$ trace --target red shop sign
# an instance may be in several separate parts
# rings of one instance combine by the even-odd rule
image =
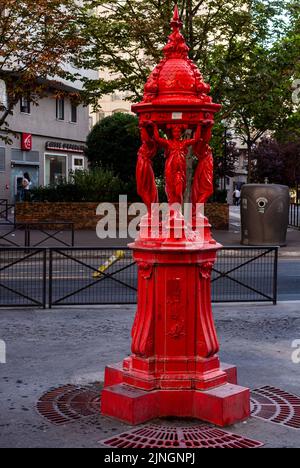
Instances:
[[[24,133],[22,134],[21,143],[21,149],[24,151],[31,151],[32,149],[32,135],[28,133]]]

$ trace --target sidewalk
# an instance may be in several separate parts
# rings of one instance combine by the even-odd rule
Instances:
[[[133,239],[108,239],[102,240],[98,238],[95,231],[75,231],[75,246],[82,247],[97,247],[101,248],[118,247],[126,247]],[[224,246],[239,246],[241,242],[240,223],[240,207],[230,207],[230,227],[229,231],[213,231],[213,237]],[[286,258],[300,258],[300,230],[293,229],[289,229],[287,237],[287,246],[280,249],[279,256]],[[24,245],[24,231],[13,232],[7,236],[7,239],[14,243]],[[12,230],[12,226],[0,226],[0,248],[9,246],[13,247],[13,245],[1,239],[2,235]],[[45,239],[45,235],[37,231],[32,231],[31,235],[32,245],[36,244]],[[71,232],[62,232],[56,236],[68,244],[71,240]],[[40,245],[46,247],[53,246],[53,241],[50,240]],[[65,246],[57,241],[54,245],[58,247],[63,247]]]
[[[241,230],[240,211],[240,207],[230,206],[230,226],[229,231],[213,231],[214,238],[220,242],[223,246],[230,245],[237,245],[237,246],[241,244]],[[291,258],[300,258],[300,230],[290,229],[289,227],[287,237],[287,246],[280,248],[279,253],[280,257]]]
[[[129,429],[124,424],[105,418],[98,414],[68,425],[56,426],[41,417],[36,409],[37,400],[51,388],[67,384],[84,384],[102,381],[105,364],[121,361],[130,351],[130,333],[135,311],[132,307],[97,308],[56,309],[52,311],[28,310],[2,310],[0,314],[0,339],[5,340],[7,347],[7,364],[0,364],[0,447],[99,447],[99,441]],[[224,362],[237,364],[239,369],[239,383],[254,389],[268,384],[296,394],[300,394],[300,365],[292,362],[292,342],[300,337],[300,303],[280,303],[277,307],[262,305],[231,305],[214,307],[217,327],[221,344],[221,357]],[[229,431],[264,442],[267,447],[299,447],[299,431],[253,418],[249,422],[230,427]],[[174,421],[179,425],[187,422]]]

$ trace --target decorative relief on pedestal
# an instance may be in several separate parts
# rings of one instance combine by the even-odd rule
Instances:
[[[145,262],[141,262],[140,264],[139,262],[139,267],[140,273],[143,279],[147,280],[151,279],[153,272],[153,265]]]
[[[199,267],[199,271],[200,275],[202,278],[207,280],[211,278],[212,270],[214,263],[212,262],[208,262],[201,264]]]
[[[154,266],[152,264],[145,262],[138,262],[139,270],[139,284],[138,307],[132,331],[132,351],[136,356],[143,357],[152,357],[154,350],[154,304],[155,300],[154,291],[154,283],[152,278]]]
[[[181,284],[182,280],[180,278],[168,280],[167,285],[167,306],[169,311],[168,318],[168,322],[169,326],[168,328],[167,335],[174,339],[180,339],[184,337],[186,333],[185,332],[184,312],[182,304],[182,293]]]
[[[198,296],[199,311],[197,329],[197,351],[198,355],[204,358],[210,358],[216,355],[219,350],[219,345],[214,322],[211,303],[211,275],[214,262],[208,261],[201,264],[199,264],[199,269]]]
[[[182,320],[172,326],[169,332],[168,331],[168,336],[176,340],[183,338],[186,335],[185,330],[184,321]]]

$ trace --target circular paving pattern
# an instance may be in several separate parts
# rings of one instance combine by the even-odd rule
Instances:
[[[120,448],[157,448],[162,449],[175,448],[185,448],[189,449],[204,448],[258,448],[264,445],[260,442],[256,441],[209,426],[202,424],[196,426],[180,427],[180,423],[178,426],[168,426],[164,424],[152,424],[123,433],[106,440],[100,441],[100,444],[107,447]]]
[[[254,390],[251,395],[252,416],[264,420],[291,428],[296,429],[300,429],[300,398],[294,395],[274,387],[267,386]]]
[[[43,395],[39,400],[37,404],[37,411],[50,422],[59,425],[67,424],[84,418],[99,414],[100,410],[101,393],[102,387],[100,383],[87,386],[83,386],[67,385],[51,390]]]
[[[190,425],[179,421],[177,425],[170,425],[167,420],[161,423],[145,425],[105,440],[99,442],[102,446],[120,448],[229,448],[258,448],[264,445],[260,442],[204,424]],[[89,385],[66,385],[51,390],[43,395],[37,403],[37,411],[51,423],[57,425],[64,425],[100,414],[102,384],[96,383]],[[271,386],[266,386],[254,390],[251,395],[251,411],[253,417],[294,429],[300,429],[300,398],[287,392]]]

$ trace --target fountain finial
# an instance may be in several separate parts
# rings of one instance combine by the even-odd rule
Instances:
[[[182,28],[183,24],[180,18],[179,11],[177,3],[174,10],[174,13],[173,18],[171,22],[171,27],[172,25],[173,30],[180,29]]]

